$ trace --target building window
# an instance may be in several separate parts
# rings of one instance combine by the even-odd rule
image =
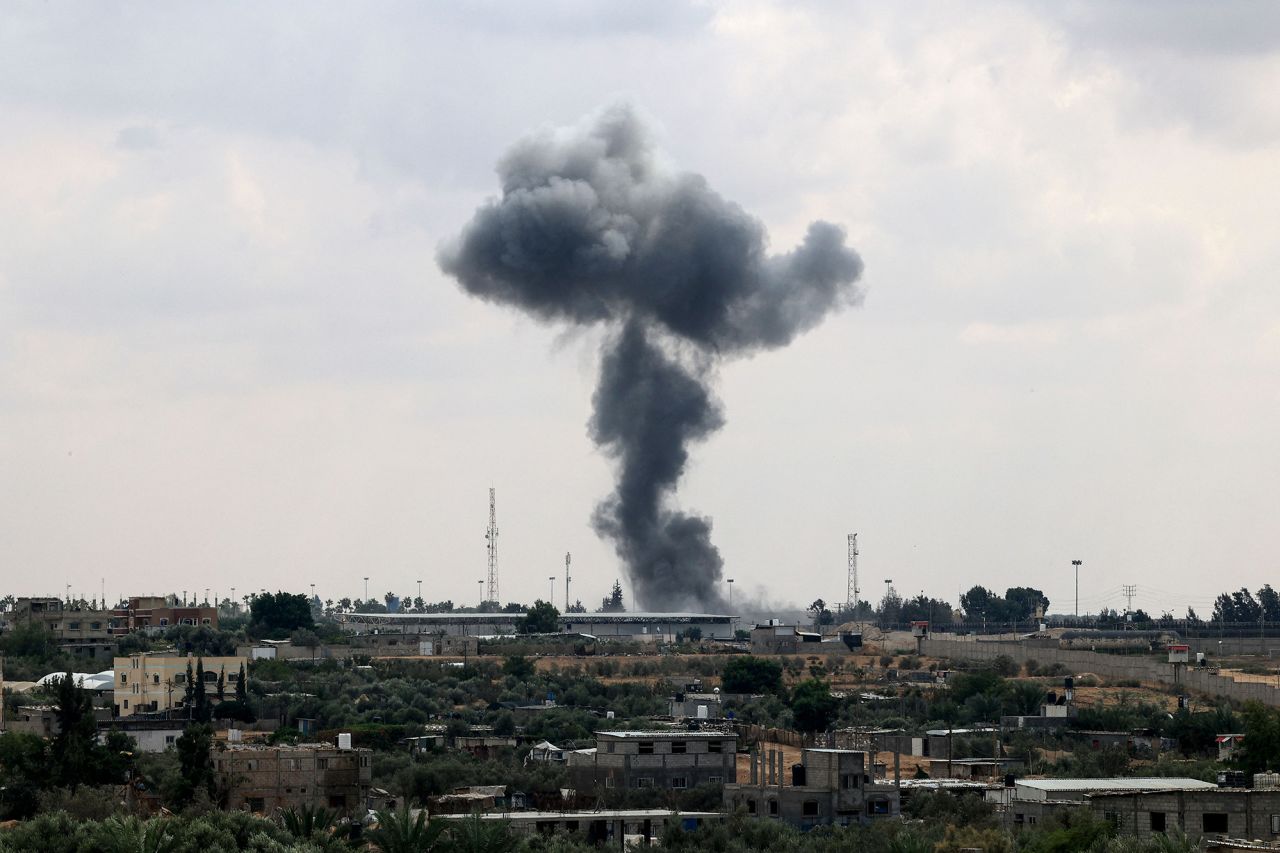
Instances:
[[[329,808],[344,809],[346,808],[346,798],[345,794],[331,794],[329,797]]]
[[[123,699],[123,707],[126,709],[130,708],[129,707],[129,700],[125,699],[124,701]]]
[[[639,777],[634,781],[636,782],[635,787],[640,788],[652,788],[654,784],[654,779],[651,777]]]
[[[101,622],[91,622],[90,625],[91,629],[96,631],[101,629]]]
[[[607,744],[607,753],[615,753],[615,742],[609,741]]]
[[[317,769],[323,770],[328,768],[329,760],[326,758],[317,758],[316,763]]]
[[[1166,832],[1166,814],[1163,812],[1150,812],[1150,830],[1153,832]]]
[[[687,743],[683,741],[676,741],[671,744],[671,750],[672,754],[683,754],[687,752]]]
[[[802,811],[802,815],[805,817],[817,817],[819,814],[819,806],[817,800],[807,800],[803,802]]]
[[[779,807],[777,799],[770,799],[768,802],[768,810],[770,816],[777,816],[779,812]]]
[[[683,789],[687,788],[687,777],[680,776],[682,777],[671,777],[671,788],[676,789]]]
[[[159,625],[162,626],[167,626],[168,624],[168,619],[166,618],[160,618],[159,621]]]
[[[249,812],[260,813],[264,811],[265,804],[263,798],[255,797],[246,798],[246,805]]]
[[[80,630],[80,622],[71,622],[67,625],[69,630]]]
[[[202,624],[208,625],[211,624],[211,619],[207,617],[206,617],[202,619]]]
[[[755,800],[750,800],[747,802],[748,812],[749,814],[754,815],[757,813],[757,804]]]
[[[708,752],[718,754],[723,752],[723,742],[719,741],[708,741]]]
[[[857,774],[841,774],[840,780],[841,788],[845,790],[854,789],[857,785],[858,778]]]
[[[880,798],[867,801],[867,814],[873,816],[890,814],[889,803],[886,799]]]
[[[174,744],[176,741],[176,735],[166,735],[165,740],[166,746]]]
[[[1228,815],[1225,813],[1204,813],[1202,816],[1202,831],[1205,833],[1228,833]]]
[[[605,778],[605,787],[611,789],[615,787],[615,778],[611,775]]]
[[[721,784],[723,780],[723,776],[713,775],[707,777],[708,784]]]
[[[639,742],[638,747],[638,754],[654,754],[654,742]]]
[[[122,672],[120,676],[120,682],[122,685],[127,684],[127,673]]]
[[[1280,814],[1274,814],[1270,816],[1271,833],[1274,835],[1280,834]]]

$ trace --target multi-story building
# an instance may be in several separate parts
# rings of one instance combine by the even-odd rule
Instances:
[[[189,664],[194,674],[199,662],[203,664],[205,692],[211,701],[216,701],[216,687],[220,673],[224,676],[224,691],[227,696],[234,695],[241,666],[248,666],[248,658],[236,656],[202,657],[139,653],[114,659],[115,684],[114,699],[116,715],[126,717],[139,712],[168,711],[185,707],[187,686],[187,669]]]
[[[345,812],[362,810],[371,785],[371,750],[334,747],[330,744],[303,744],[292,746],[261,746],[216,744],[211,754],[220,789],[227,791],[227,808],[269,814],[278,809],[299,808],[305,805],[323,806]]]
[[[898,815],[900,811],[899,791],[893,784],[879,783],[871,776],[867,753],[863,751],[813,748],[804,750],[801,763],[785,769],[782,751],[755,752],[751,754],[749,781],[739,784],[727,784],[724,789],[724,802],[729,809],[743,807],[750,815],[781,820],[805,830],[822,825],[864,823],[873,819]]]
[[[117,626],[118,635],[134,632],[157,633],[171,627],[180,625],[218,627],[218,612],[215,606],[202,606],[170,605],[165,597],[157,596],[130,597],[125,606],[111,611]]]
[[[38,598],[24,598],[16,600],[8,621],[15,625],[35,623],[42,625],[50,631],[62,650],[80,657],[104,660],[110,658],[113,653],[117,625],[113,612],[82,604],[67,603],[56,597]]]
[[[618,731],[596,732],[596,749],[570,753],[567,760],[570,779],[579,790],[588,790],[594,787],[613,788],[637,788],[654,787],[680,790],[704,784],[730,783],[736,781],[737,733],[724,731]]]

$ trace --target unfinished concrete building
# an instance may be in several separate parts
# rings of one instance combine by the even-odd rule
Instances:
[[[878,818],[897,816],[900,812],[899,790],[892,784],[879,783],[871,776],[867,752],[852,750],[810,748],[803,751],[802,763],[784,767],[784,753],[774,750],[752,752],[749,780],[740,784],[727,784],[724,789],[724,802],[728,809],[744,808],[753,816],[781,820],[804,830],[823,825],[845,825],[865,823]]]
[[[639,788],[654,787],[680,790],[704,784],[718,784],[736,781],[737,733],[725,731],[672,731],[621,731],[597,732],[596,749],[580,751],[568,754],[568,768],[571,781],[579,791],[595,788]]]
[[[329,744],[303,744],[292,746],[218,745],[212,747],[212,758],[220,787],[228,792],[227,807],[262,814],[270,814],[279,809],[299,808],[305,805],[322,806],[348,813],[362,810],[371,785],[371,749],[342,748]]]

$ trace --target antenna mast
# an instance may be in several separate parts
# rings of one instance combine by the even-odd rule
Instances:
[[[488,559],[488,601],[495,603],[499,601],[498,580],[497,547],[498,528],[496,521],[496,489],[492,487],[489,490],[489,522],[486,532]]]
[[[566,552],[565,559],[565,612],[568,613],[571,605],[570,598],[570,573],[571,553]]]
[[[858,553],[856,533],[849,533],[848,538],[848,561],[847,598],[846,607],[850,619],[858,604],[860,590],[858,584],[858,574],[857,561]]]

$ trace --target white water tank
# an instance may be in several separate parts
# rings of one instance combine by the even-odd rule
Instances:
[[[352,737],[351,733],[339,733],[337,736],[337,748],[343,750],[350,750],[352,747]]]
[[[704,720],[709,718],[707,705],[703,704],[697,705],[696,718]]]

